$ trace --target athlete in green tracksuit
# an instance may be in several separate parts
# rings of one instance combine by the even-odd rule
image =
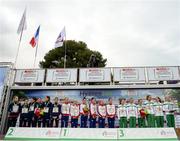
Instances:
[[[135,128],[136,127],[136,123],[137,111],[137,107],[134,103],[134,102],[133,98],[130,98],[129,102],[130,102],[127,106],[127,114],[129,122],[129,127],[131,128]]]
[[[143,100],[142,99],[138,99],[137,111],[138,115],[138,127],[141,128],[145,128],[146,126],[146,125],[145,122],[146,124],[145,118],[146,114],[145,116],[146,112],[145,114],[145,106],[143,104]],[[141,115],[141,112],[144,112],[144,115]]]
[[[163,111],[165,112],[167,125],[169,127],[175,127],[175,120],[174,115],[175,109],[174,104],[171,100],[170,96],[166,96],[165,99],[165,101],[163,105]]]
[[[117,114],[119,121],[119,127],[122,128],[127,128],[127,110],[126,99],[121,99],[120,102],[120,104],[117,109]]]
[[[161,103],[161,99],[158,97],[156,97],[156,102],[154,104],[155,118],[156,127],[164,127],[164,117],[163,108],[163,104]]]
[[[147,114],[146,118],[147,120],[147,125],[150,129],[151,128],[155,127],[155,122],[154,107],[154,103],[152,101],[152,97],[149,95],[147,95],[146,99],[147,101],[145,103]]]

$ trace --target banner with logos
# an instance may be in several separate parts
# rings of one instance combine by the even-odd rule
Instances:
[[[161,81],[166,80],[180,80],[180,76],[179,72],[178,67],[149,67],[151,68],[147,68],[148,77],[149,81],[158,81],[163,80]]]
[[[43,69],[26,69],[22,70],[20,69],[16,71],[15,82],[16,83],[40,83],[44,82],[45,70]]]
[[[110,82],[111,80],[111,69],[109,68],[81,68],[80,71],[80,76],[79,81],[82,82]]]
[[[130,68],[126,67],[128,68],[113,68],[113,76],[114,82],[129,82],[127,83],[136,82],[145,82],[145,69],[143,68],[138,68],[128,67]]]
[[[47,75],[46,80],[47,84],[49,82],[77,82],[77,69],[47,69]]]
[[[20,128],[10,127],[5,137],[6,140],[11,139],[11,140],[15,139],[32,140],[41,140],[45,139],[45,140],[49,139],[52,140],[57,139],[55,140],[59,139],[60,134],[61,130],[57,128]]]
[[[10,127],[5,137],[5,140],[76,140],[80,141],[81,140],[95,140],[93,141],[102,140],[107,140],[109,141],[116,140],[164,140],[162,139],[169,140],[178,140],[174,128],[115,128],[113,129],[103,128],[55,128],[14,128]]]

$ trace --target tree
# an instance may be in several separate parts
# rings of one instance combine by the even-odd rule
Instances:
[[[180,106],[180,89],[174,89],[170,91],[170,96],[171,94],[173,98],[174,97],[178,102],[179,108]]]
[[[96,56],[98,67],[105,67],[107,59],[104,59],[101,53],[97,51],[93,51],[89,49],[85,43],[81,41],[78,42],[73,40],[67,40],[66,43],[63,44],[63,46],[58,48],[55,48],[51,50],[44,56],[44,60],[40,62],[40,67],[43,68],[63,68],[64,66],[64,60],[65,44],[66,44],[66,65],[67,68],[74,68],[87,67],[87,65],[89,61],[90,56],[93,54]]]

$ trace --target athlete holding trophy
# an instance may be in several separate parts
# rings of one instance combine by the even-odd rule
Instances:
[[[81,122],[80,127],[83,128],[87,128],[87,123],[89,111],[89,107],[87,103],[85,96],[82,100],[82,103],[80,104],[80,108]]]
[[[115,106],[112,102],[112,98],[109,98],[108,101],[109,102],[106,106],[107,111],[108,123],[108,127],[110,128],[114,128],[115,120]]]
[[[138,127],[141,128],[145,128],[146,126],[146,114],[147,114],[145,109],[145,105],[143,104],[143,100],[142,99],[138,99],[137,111],[138,117]]]

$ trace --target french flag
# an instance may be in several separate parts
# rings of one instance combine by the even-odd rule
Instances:
[[[40,25],[37,29],[35,34],[32,38],[29,43],[30,43],[30,45],[34,48],[38,43],[39,35],[40,27]]]

